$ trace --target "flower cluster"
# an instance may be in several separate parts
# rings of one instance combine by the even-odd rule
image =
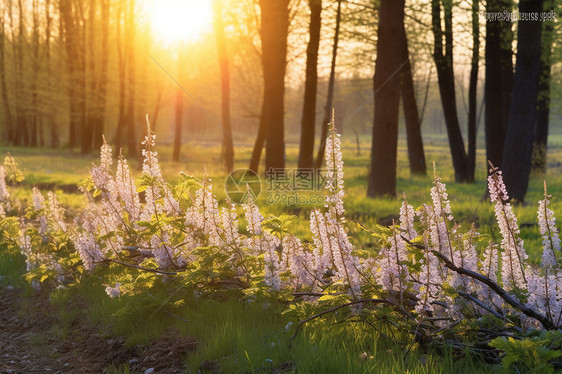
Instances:
[[[528,257],[523,247],[523,241],[519,236],[519,229],[517,219],[509,202],[509,197],[506,190],[501,171],[491,167],[488,179],[488,186],[490,193],[490,198],[494,205],[495,214],[502,238],[501,247],[503,251],[501,257],[502,264],[501,271],[503,285],[506,289],[511,290],[515,288],[526,289],[525,266],[525,262]]]
[[[6,184],[6,173],[4,168],[1,164],[0,167],[0,217],[4,217],[5,215],[5,210],[9,209],[8,205],[9,201],[9,193]]]
[[[198,288],[203,284],[236,284],[241,287],[257,286],[273,294],[300,291],[306,294],[341,295],[356,303],[364,297],[384,297],[415,315],[419,322],[457,319],[464,315],[480,316],[490,313],[501,316],[511,313],[522,316],[513,304],[524,305],[535,313],[535,317],[525,317],[528,324],[547,321],[555,327],[562,327],[562,270],[559,263],[561,244],[553,210],[549,209],[550,197],[545,190],[544,198],[539,202],[538,217],[543,249],[541,268],[530,266],[501,172],[493,167],[490,171],[488,186],[501,238],[499,244],[492,241],[478,248],[482,240],[474,227],[466,227],[455,222],[446,187],[435,171],[430,201],[416,209],[409,205],[405,194],[400,210],[399,221],[386,230],[379,248],[367,251],[349,236],[351,227],[345,219],[342,151],[340,138],[332,125],[326,146],[327,192],[326,207],[311,210],[309,221],[311,243],[296,236],[289,229],[290,217],[264,217],[253,200],[239,209],[230,202],[219,203],[208,178],[202,180],[188,179],[174,187],[164,180],[155,149],[155,136],[147,122],[148,128],[144,143],[142,175],[135,181],[125,159],[119,155],[114,171],[112,149],[105,141],[101,148],[100,164],[91,168],[90,178],[81,186],[88,206],[71,222],[54,193],[43,194],[34,188],[32,202],[20,224],[20,231],[12,240],[26,257],[28,272],[48,270],[60,281],[79,264],[86,273],[95,271],[98,266],[111,263],[160,274],[183,276]],[[106,291],[110,297],[118,297],[135,288],[134,279],[112,279]],[[4,170],[0,165],[0,209],[8,200]],[[72,260],[65,259],[69,252]]]

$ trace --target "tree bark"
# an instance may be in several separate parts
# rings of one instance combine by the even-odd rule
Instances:
[[[379,14],[379,21],[377,35],[377,53],[375,73],[373,81],[375,110],[374,116],[371,157],[371,167],[368,185],[367,195],[373,197],[396,196],[396,167],[398,128],[398,117],[401,85],[400,78],[400,70],[403,65],[403,45],[396,46],[396,36],[400,34],[403,24],[405,0],[381,0]]]
[[[135,35],[136,31],[135,16],[135,0],[129,0],[129,9],[128,9],[126,25],[128,65],[128,98],[126,115],[127,143],[128,158],[136,158],[137,156],[136,152],[137,140],[135,134],[135,90],[136,86],[135,65]]]
[[[30,134],[30,145],[35,147],[39,144],[40,134],[40,120],[37,115],[38,105],[38,97],[37,86],[39,70],[39,43],[39,23],[38,4],[37,0],[33,0],[31,9],[32,15],[32,27],[31,44],[32,48],[31,61],[31,68],[32,70],[30,86],[29,88],[31,93],[31,110],[28,110],[28,122]]]
[[[552,47],[554,28],[554,22],[544,22],[541,37],[541,60],[537,102],[537,119],[533,146],[532,163],[532,172],[539,175],[543,175],[546,173],[547,159],[547,147],[549,127],[549,117],[551,76],[552,54]],[[554,11],[554,5],[552,0],[545,0],[544,11]]]
[[[512,84],[512,61],[511,43],[512,39],[511,22],[487,21],[486,26],[485,67],[485,85],[484,89],[486,153],[487,160],[491,162],[498,167],[502,166],[503,148],[508,118]],[[511,9],[511,0],[488,0],[486,4],[486,11],[491,14]]]
[[[432,0],[432,29],[434,37],[434,47],[433,56],[435,61],[438,77],[438,82],[442,106],[444,115],[455,174],[455,180],[458,182],[471,182],[473,177],[468,174],[468,163],[466,151],[460,128],[456,104],[455,81],[453,66],[453,39],[452,16],[452,0],[443,0],[445,30],[443,31],[441,27],[441,0]],[[443,36],[445,39],[445,47],[443,51]]]
[[[122,146],[122,140],[123,132],[127,126],[126,117],[126,105],[127,97],[126,99],[127,79],[128,70],[127,67],[127,56],[126,49],[123,45],[123,40],[126,36],[126,32],[121,32],[121,16],[126,17],[126,3],[123,7],[123,2],[119,2],[119,7],[117,11],[117,31],[116,29],[117,39],[118,65],[119,71],[119,99],[118,120],[115,132],[115,139],[114,141],[116,149],[120,151]]]
[[[98,78],[96,68],[96,51],[95,51],[97,32],[96,31],[96,0],[90,0],[88,20],[84,20],[88,27],[84,27],[85,31],[84,39],[88,42],[85,43],[84,53],[89,55],[87,59],[88,63],[87,69],[87,73],[89,77],[89,90],[88,95],[90,98],[87,108],[86,122],[85,123],[82,130],[81,145],[81,154],[87,154],[91,152],[93,143],[93,135],[94,123],[96,120],[96,114],[98,103]]]
[[[98,91],[96,96],[97,102],[97,109],[95,115],[95,120],[93,126],[93,132],[94,146],[96,149],[100,148],[103,143],[103,138],[106,106],[107,100],[107,85],[108,67],[109,45],[109,36],[110,10],[111,2],[108,0],[101,0],[100,4],[101,8],[101,24],[102,28],[101,33],[101,56],[98,86]]]
[[[472,180],[474,180],[476,154],[477,117],[477,90],[479,66],[479,50],[480,46],[479,33],[479,0],[472,0],[472,31],[473,43],[468,97],[469,101],[468,118],[468,148],[467,171],[468,177]]]
[[[0,88],[2,97],[2,101],[4,109],[4,119],[7,127],[6,132],[6,138],[10,143],[14,144],[14,138],[13,122],[7,86],[6,79],[5,47],[6,43],[5,42],[6,38],[5,23],[0,21]],[[0,16],[4,21],[4,14],[5,10],[3,6],[0,12]]]
[[[317,73],[318,57],[318,52],[320,40],[321,22],[322,0],[309,0],[308,3],[310,9],[309,38],[307,49],[306,72],[302,119],[301,124],[301,135],[299,157],[298,167],[302,169],[313,168],[313,161],[315,129],[316,100],[317,92],[317,83],[318,77]]]
[[[408,153],[410,168],[411,175],[426,175],[427,170],[422,136],[421,135],[421,120],[419,114],[415,95],[413,79],[408,49],[407,39],[404,27],[403,26],[398,39],[401,51],[401,65],[406,61],[401,77],[401,91],[404,114],[406,129]]]
[[[224,164],[227,172],[231,172],[234,165],[234,151],[232,130],[231,126],[230,105],[230,82],[229,63],[227,51],[226,40],[224,30],[224,24],[222,16],[222,8],[218,0],[214,0],[213,21],[217,50],[219,59],[221,82],[221,108],[223,135],[222,150]]]
[[[182,112],[183,92],[182,87],[178,85],[176,89],[175,117],[175,127],[173,147],[172,161],[177,162],[180,160],[180,154],[182,139]],[[180,56],[177,60],[181,61]],[[180,69],[183,67],[178,63],[180,65]]]
[[[69,147],[74,148],[77,144],[77,130],[80,116],[76,99],[77,95],[78,87],[76,83],[77,68],[76,63],[78,59],[77,54],[78,42],[77,38],[78,36],[72,14],[72,5],[70,0],[60,0],[59,3],[60,14],[64,28],[61,32],[61,37],[64,37],[64,43],[66,48],[67,60],[67,67],[69,74],[68,96],[69,100],[70,117],[68,130],[69,142]]]
[[[261,11],[261,25],[262,57],[264,84],[264,96],[263,115],[265,123],[266,141],[266,169],[283,169],[285,165],[284,126],[284,96],[285,86],[284,82],[286,69],[287,43],[289,20],[289,0],[259,0]]]
[[[335,71],[338,47],[341,18],[341,5],[343,0],[337,0],[336,22],[334,34],[334,40],[332,48],[332,54],[327,96],[326,103],[324,110],[324,117],[321,123],[321,130],[320,143],[315,162],[315,168],[321,168],[324,161],[324,156],[329,123],[331,119],[332,105],[335,81]]]
[[[259,118],[258,132],[254,144],[249,166],[249,169],[253,171],[257,174],[259,170],[259,166],[261,158],[261,155],[265,141],[265,134],[266,132],[265,127],[265,123],[263,115],[263,102],[262,104],[262,114]]]
[[[502,170],[507,190],[511,199],[517,202],[522,202],[527,190],[531,165],[532,149],[537,112],[536,108],[541,56],[541,24],[538,19],[526,21],[520,20],[518,28],[518,45],[512,98],[507,131],[504,146]],[[519,4],[519,14],[539,14],[542,10],[542,0],[521,0]]]

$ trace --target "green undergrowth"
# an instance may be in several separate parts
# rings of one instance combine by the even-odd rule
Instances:
[[[29,296],[35,292],[48,292],[55,322],[50,331],[56,339],[72,339],[79,345],[80,340],[72,330],[79,318],[81,323],[95,327],[107,338],[124,336],[128,346],[147,345],[174,330],[179,331],[183,336],[196,338],[198,349],[184,356],[187,372],[196,373],[204,364],[220,365],[224,373],[401,373],[480,373],[501,372],[501,367],[484,364],[479,358],[449,350],[420,351],[416,344],[407,347],[396,343],[389,331],[379,330],[359,320],[346,319],[337,312],[318,318],[305,325],[294,338],[298,320],[311,316],[314,310],[306,307],[298,313],[288,313],[290,304],[265,299],[261,300],[242,298],[239,291],[218,293],[213,297],[199,297],[190,288],[180,288],[171,278],[166,285],[160,284],[141,294],[111,298],[105,293],[101,279],[116,268],[84,276],[81,280],[70,285],[52,290],[34,291],[24,283],[22,276],[25,266],[21,256],[0,251],[0,272],[3,276],[0,287],[15,286],[24,289],[24,295]],[[106,367],[108,373],[131,373],[127,365]]]
[[[474,224],[482,235],[498,236],[493,206],[485,196],[486,186],[485,152],[482,148],[478,149],[475,182],[470,184],[456,183],[445,135],[427,135],[425,151],[429,171],[426,176],[410,175],[405,142],[399,142],[397,169],[397,198],[368,198],[366,194],[370,156],[367,137],[361,139],[362,152],[358,155],[354,138],[343,138],[342,149],[344,162],[346,215],[350,221],[357,221],[368,227],[374,227],[376,223],[389,224],[396,219],[400,208],[402,193],[406,194],[410,204],[416,207],[429,201],[433,178],[431,164],[435,161],[438,174],[446,184],[455,220],[464,225]],[[89,173],[92,163],[99,164],[98,155],[82,156],[67,150],[54,150],[41,148],[3,147],[2,155],[9,153],[15,158],[26,179],[9,191],[26,205],[30,202],[33,185],[41,189],[55,191],[60,202],[70,210],[70,215],[78,212],[84,201],[75,186]],[[543,181],[547,182],[549,192],[553,197],[550,207],[560,216],[562,209],[562,135],[554,135],[549,138],[548,167],[546,175],[531,177],[525,203],[514,207],[514,211],[519,221],[526,249],[532,262],[539,262],[541,241],[537,226],[537,202],[543,198]],[[172,183],[180,180],[179,171],[201,178],[206,175],[211,179],[213,190],[220,202],[226,198],[225,185],[226,176],[222,166],[220,145],[205,144],[201,145],[193,143],[183,146],[180,162],[171,162],[171,146],[157,146],[164,177]],[[257,204],[265,215],[290,214],[298,217],[291,229],[294,234],[309,240],[308,218],[312,209],[323,204],[270,204],[267,199],[276,191],[270,191],[262,165],[261,170],[262,188]],[[295,170],[298,157],[297,144],[287,144],[287,166],[289,170]],[[243,149],[237,146],[235,168],[245,168],[249,163],[248,146]],[[288,195],[324,195],[324,190],[307,192],[288,191]],[[132,172],[136,177],[142,172],[134,159],[130,161]],[[373,245],[366,236],[361,244],[368,246]]]
[[[170,277],[162,279],[141,293],[114,298],[107,296],[102,279],[113,281],[119,268],[109,267],[75,281],[69,286],[52,290],[48,297],[57,315],[57,323],[51,330],[58,339],[68,339],[75,320],[81,318],[108,336],[125,336],[127,345],[145,345],[173,330],[197,340],[199,348],[185,357],[186,368],[195,374],[204,362],[218,363],[225,373],[297,372],[302,373],[477,373],[501,372],[500,366],[488,366],[478,357],[446,348],[423,351],[415,344],[399,344],[382,328],[375,328],[362,320],[348,320],[335,313],[318,318],[308,324],[292,339],[298,321],[309,317],[319,309],[305,309],[289,313],[290,304],[266,299],[247,299],[239,289],[200,298],[193,288],[185,287]],[[24,204],[29,204],[33,185],[56,191],[60,202],[69,208],[69,215],[74,215],[83,204],[81,195],[69,188],[85,177],[92,162],[98,162],[96,157],[78,156],[67,151],[38,150],[14,148],[9,150],[25,173],[26,180],[9,191]],[[345,167],[345,201],[351,235],[358,246],[371,247],[375,245],[355,221],[368,228],[382,222],[391,223],[398,215],[401,199],[370,199],[365,196],[368,175],[369,153],[364,151],[358,155],[353,142],[346,141],[343,148]],[[478,226],[482,235],[499,239],[492,205],[484,198],[486,169],[482,166],[478,169],[475,184],[455,184],[446,143],[438,140],[430,141],[426,148],[429,170],[431,160],[435,160],[439,174],[446,185],[455,218],[460,224]],[[562,176],[559,167],[550,167],[546,176],[532,178],[525,204],[514,207],[526,248],[532,261],[539,263],[541,239],[536,226],[537,201],[542,198],[544,177],[553,196],[551,207],[558,215],[562,214]],[[160,147],[164,176],[173,182],[180,170],[199,177],[204,176],[203,165],[207,165],[206,173],[213,180],[214,190],[219,199],[224,199],[224,173],[220,167],[220,145],[185,147],[181,163],[168,162],[170,147]],[[410,176],[404,144],[401,144],[398,165],[397,196],[405,192],[411,205],[417,206],[428,201],[432,180],[431,170],[427,176]],[[265,215],[294,214],[297,218],[290,231],[309,241],[308,217],[313,205],[266,204],[269,192],[265,182],[257,204]],[[26,268],[23,256],[0,248],[0,287],[13,286],[23,289],[26,296],[34,291],[21,277]],[[549,164],[562,161],[562,144],[549,152]],[[297,154],[295,146],[288,149],[288,168],[295,167]],[[242,151],[235,167],[245,167],[249,161]],[[107,372],[129,372],[128,366],[108,367]],[[478,165],[485,165],[484,152],[478,151]],[[133,161],[131,167],[141,174]]]

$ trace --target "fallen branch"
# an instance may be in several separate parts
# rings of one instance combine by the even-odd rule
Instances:
[[[545,329],[550,330],[555,328],[554,323],[544,315],[533,310],[519,302],[516,298],[511,295],[495,282],[489,278],[479,273],[454,265],[447,257],[435,250],[431,250],[432,253],[443,262],[445,266],[451,270],[479,281],[485,284],[510,305],[514,308],[520,311],[527,316],[536,319],[542,324]],[[425,246],[413,243],[402,235],[401,237],[405,242],[419,249],[426,249]]]
[[[510,305],[524,314],[539,321],[545,329],[550,330],[555,328],[553,322],[543,315],[533,310],[519,302],[516,298],[511,295],[496,283],[486,276],[464,268],[455,266],[451,261],[442,254],[434,250],[430,251],[442,261],[447,268],[458,273],[459,274],[468,276],[485,284],[503,299]]]

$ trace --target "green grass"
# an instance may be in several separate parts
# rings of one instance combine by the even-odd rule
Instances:
[[[294,340],[290,339],[295,329],[285,330],[291,320],[283,314],[286,305],[266,302],[250,302],[234,299],[223,301],[196,297],[189,293],[183,298],[184,305],[173,312],[174,316],[165,312],[166,308],[156,310],[152,307],[146,307],[147,295],[141,295],[111,299],[103,291],[103,287],[97,277],[91,277],[72,293],[86,302],[90,322],[110,329],[112,335],[126,336],[128,345],[146,344],[165,334],[171,329],[178,330],[183,335],[197,338],[199,348],[186,356],[186,366],[190,372],[196,373],[202,362],[218,362],[225,373],[257,373],[283,366],[291,367],[298,373],[446,373],[456,371],[466,373],[487,373],[500,371],[499,367],[487,365],[474,357],[455,354],[449,351],[435,352],[419,352],[416,347],[404,359],[404,347],[380,337],[367,325],[355,323],[337,323],[336,316],[319,319],[304,328]],[[52,299],[57,309],[65,306],[59,303],[70,295],[66,290],[53,291]],[[122,314],[120,309],[134,305],[130,313]],[[113,368],[111,372],[126,372],[127,367]]]

